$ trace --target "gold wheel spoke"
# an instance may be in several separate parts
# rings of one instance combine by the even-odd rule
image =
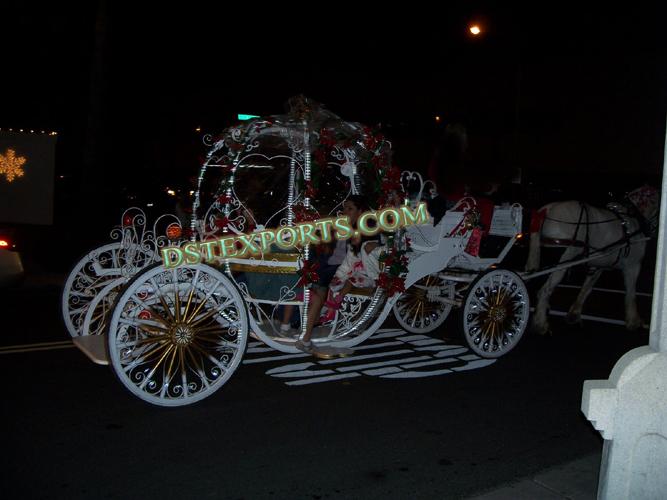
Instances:
[[[227,371],[227,368],[222,365],[222,363],[214,357],[201,346],[199,346],[194,340],[190,345],[195,349],[201,353],[213,363],[217,366],[223,371]]]
[[[191,284],[191,288],[185,308],[183,315],[183,321],[187,322],[189,309],[196,289],[196,285],[199,277],[200,270],[197,268]]]
[[[160,342],[168,339],[168,335],[161,335],[152,337],[144,338],[131,342],[121,344],[117,344],[118,349],[119,348],[136,347],[142,345]]]
[[[143,364],[147,362],[154,356],[158,355],[160,351],[170,345],[167,341],[163,343],[158,342],[158,345],[150,346],[148,351],[143,353],[138,357],[130,363],[122,368],[127,372],[133,369],[138,365]]]
[[[161,397],[163,397],[167,390],[168,386],[171,381],[172,374],[172,370],[177,353],[180,348],[174,348],[172,352],[169,362],[165,378],[162,385],[163,385],[161,393]]]
[[[193,352],[189,348],[185,351],[192,361],[200,378],[207,388],[211,387],[204,372],[203,366],[196,359]]]
[[[180,292],[178,278],[176,269],[173,269],[172,272],[174,291],[175,320],[180,323],[181,315],[181,311]]]
[[[175,319],[172,313],[170,308],[166,302],[163,297],[160,289],[155,282],[154,278],[150,278],[149,282],[151,283],[155,290],[155,294],[156,294],[167,316],[169,321],[173,322]],[[169,324],[165,322],[167,325]]]
[[[153,367],[145,377],[143,381],[138,388],[143,389],[148,382],[153,376],[158,368],[162,363],[167,356],[175,347],[174,345],[169,345],[168,347],[158,360]]]
[[[191,315],[190,318],[185,321],[186,323],[190,323],[197,315],[201,309],[208,301],[213,294],[218,288],[222,282],[217,282],[217,284],[208,292],[204,298],[195,309]],[[226,305],[227,301],[222,305]]]
[[[170,327],[170,322],[160,314],[151,306],[142,301],[135,293],[134,297],[138,304],[150,313],[153,318],[164,325],[168,328]],[[170,313],[167,309],[167,312],[170,316]]]
[[[212,323],[207,323],[206,325],[202,325],[193,329],[197,332],[217,331],[222,330],[226,330],[229,328],[215,321],[210,322]]]
[[[189,325],[189,326],[194,328],[195,327],[200,324],[207,319],[211,318],[214,315],[220,311],[216,308],[212,308],[206,313],[201,317],[194,322]]]

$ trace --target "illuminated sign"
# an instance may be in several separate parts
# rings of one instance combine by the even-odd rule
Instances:
[[[249,120],[254,118],[258,118],[260,117],[256,115],[242,114],[237,114],[237,119],[243,121]]]
[[[11,149],[7,149],[4,155],[0,154],[0,176],[4,175],[7,181],[11,183],[17,178],[24,175],[23,165],[26,163],[27,159],[22,156],[16,156],[15,150]]]
[[[19,129],[9,130],[3,128],[0,132],[0,222],[14,224],[34,224],[47,225],[53,223],[53,208],[55,173],[55,148],[57,137],[56,132],[40,133],[29,129],[23,131]]]

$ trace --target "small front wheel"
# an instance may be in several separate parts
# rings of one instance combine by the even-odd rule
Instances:
[[[465,339],[472,351],[484,358],[496,358],[504,355],[516,346],[523,334],[527,326],[530,306],[528,292],[522,279],[514,272],[502,269],[493,269],[481,275],[473,281],[469,288],[464,304],[463,315],[463,331]]]
[[[408,332],[418,334],[427,334],[432,332],[442,325],[451,311],[455,295],[455,284],[440,277],[438,273],[434,273],[419,280],[405,291],[398,299],[393,308],[394,316],[402,328]]]

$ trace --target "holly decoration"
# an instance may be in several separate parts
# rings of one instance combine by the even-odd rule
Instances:
[[[307,287],[314,283],[319,282],[319,276],[317,272],[320,263],[316,262],[305,261],[302,268],[297,271],[297,273],[300,277],[300,278],[297,284],[298,288],[302,286]]]
[[[296,223],[306,222],[313,221],[317,219],[319,215],[316,210],[309,206],[307,208],[303,203],[298,203],[292,206],[292,210],[294,214]]]
[[[408,271],[408,260],[407,253],[411,251],[409,238],[404,238],[404,244],[401,249],[400,241],[395,234],[388,237],[387,246],[387,250],[381,253],[379,260],[384,266],[383,270],[380,274],[376,283],[379,288],[384,289],[388,297],[390,297],[397,293],[401,293],[405,291],[405,276]]]

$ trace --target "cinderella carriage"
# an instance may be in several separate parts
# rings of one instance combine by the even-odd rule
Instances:
[[[184,228],[174,216],[164,215],[147,231],[145,216],[135,208],[125,213],[114,242],[89,252],[72,270],[63,295],[63,316],[76,345],[97,363],[110,365],[123,386],[144,401],[161,406],[182,406],[204,399],[222,387],[239,367],[250,336],[283,353],[298,353],[296,343],[304,335],[313,282],[318,278],[311,264],[316,245],[309,244],[286,250],[275,245],[257,255],[249,254],[169,267],[161,259],[162,249],[189,242],[204,242],[232,235],[256,235],[267,229],[279,229],[340,214],[344,200],[355,193],[365,195],[373,210],[398,203],[412,207],[434,195],[433,185],[415,173],[398,171],[391,163],[391,144],[362,124],[346,122],[311,100],[301,97],[290,100],[288,114],[256,119],[228,129],[217,137],[206,137],[209,150],[199,172],[189,225]],[[502,238],[502,249],[491,257],[478,253],[479,215],[474,199],[463,199],[437,222],[406,227],[383,235],[377,287],[352,289],[343,299],[332,320],[313,330],[314,350],[328,353],[345,352],[372,336],[391,314],[407,332],[429,333],[441,326],[453,307],[462,307],[462,332],[471,349],[481,357],[499,357],[510,351],[522,337],[528,320],[529,306],[527,290],[519,274],[501,267],[502,260],[521,233],[521,206],[495,207],[486,233]],[[298,331],[284,331],[279,326],[288,306],[301,321]]]

